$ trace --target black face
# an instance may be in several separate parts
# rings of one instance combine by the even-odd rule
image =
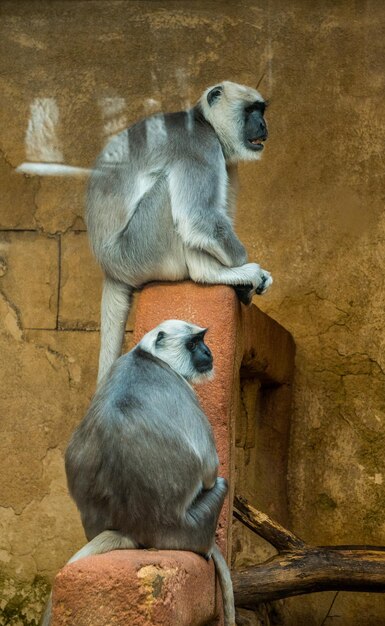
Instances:
[[[210,350],[204,342],[204,335],[206,331],[203,331],[200,333],[192,335],[188,338],[186,342],[186,346],[187,350],[191,353],[191,357],[194,367],[199,373],[203,373],[211,371],[213,366],[213,358]]]
[[[244,112],[245,116],[244,131],[244,140],[247,148],[256,151],[262,151],[264,147],[263,142],[267,139],[268,133],[266,123],[263,116],[266,106],[265,102],[256,101],[245,108]]]

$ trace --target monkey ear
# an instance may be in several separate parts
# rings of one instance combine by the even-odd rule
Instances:
[[[210,107],[219,99],[223,92],[223,86],[219,85],[221,86],[217,86],[210,90],[208,94],[207,95],[207,101]]]
[[[155,341],[155,345],[158,346],[162,341],[166,335],[167,334],[163,331],[159,331],[157,337]]]

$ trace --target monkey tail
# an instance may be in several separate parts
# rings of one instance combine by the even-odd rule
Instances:
[[[224,617],[224,622],[225,626],[235,626],[235,607],[234,602],[233,587],[230,572],[227,563],[217,545],[215,543],[212,554],[222,593]]]
[[[106,530],[95,537],[71,557],[67,563],[68,564],[75,562],[83,558],[93,555],[101,554],[115,550],[126,549],[135,549],[138,547],[137,543],[128,537],[123,535],[117,531]],[[52,590],[51,592],[40,623],[40,626],[50,626],[51,622],[52,602]]]
[[[98,385],[116,359],[120,356],[123,342],[126,324],[131,302],[131,298],[133,289],[128,285],[118,281],[106,275],[103,288],[101,308],[101,341],[99,361],[98,380]]]
[[[138,544],[130,538],[117,531],[110,530],[106,530],[95,537],[71,557],[67,563],[68,564],[72,563],[89,556],[101,554],[115,550],[134,549],[138,548]]]

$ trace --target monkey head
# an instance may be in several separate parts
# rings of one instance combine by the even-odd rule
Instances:
[[[199,102],[204,117],[214,129],[222,145],[225,157],[228,162],[237,162],[241,160],[258,160],[261,156],[268,133],[267,127],[264,115],[267,104],[259,92],[254,89],[224,80],[221,84],[208,88],[204,93]]]
[[[181,320],[168,320],[163,322],[144,336],[138,346],[167,363],[170,367],[189,382],[197,383],[211,378],[213,374],[213,359],[211,351],[204,341],[206,329]]]

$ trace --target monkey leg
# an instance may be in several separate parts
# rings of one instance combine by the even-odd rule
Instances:
[[[101,343],[99,361],[98,384],[110,368],[115,360],[120,356],[131,299],[132,293],[132,287],[106,276],[104,282],[101,307]]]
[[[202,251],[190,249],[186,249],[185,253],[187,266],[189,271],[190,277],[196,282],[211,284],[223,284],[240,286],[236,290],[241,301],[247,304],[251,301],[251,298],[254,293],[261,294],[265,292],[271,284],[273,280],[269,272],[262,269],[257,263],[248,263],[239,267],[228,268],[222,265],[215,259]]]

